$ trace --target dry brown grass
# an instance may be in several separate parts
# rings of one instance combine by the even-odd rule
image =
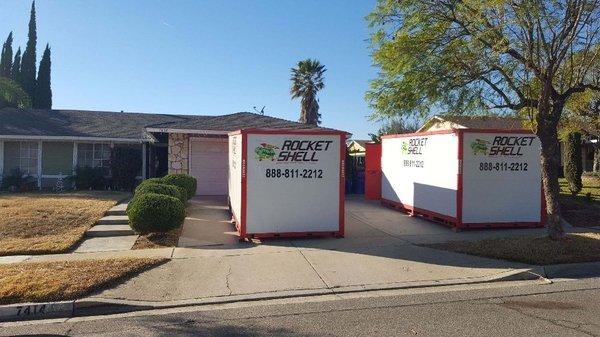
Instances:
[[[5,255],[60,253],[66,252],[80,240],[87,229],[91,227],[106,211],[120,200],[126,198],[128,194],[116,192],[80,192],[76,193],[56,194],[27,193],[21,194],[0,194],[0,256]]]
[[[546,237],[519,237],[483,240],[474,242],[453,242],[447,243],[426,245],[427,247],[492,258],[521,262],[530,264],[541,265],[568,263],[600,261],[600,233],[574,233],[568,235],[564,240],[558,241],[553,241]]]
[[[176,247],[178,243],[182,228],[169,231],[165,233],[151,233],[144,235],[140,235],[136,241],[132,249],[148,249],[170,247]]]
[[[36,263],[21,263],[0,265],[0,304],[54,301],[75,299],[92,293],[117,283],[131,276],[167,261],[166,259],[135,258],[125,258],[121,259],[89,260]]]

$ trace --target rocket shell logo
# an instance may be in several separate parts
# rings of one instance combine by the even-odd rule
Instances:
[[[405,155],[408,153],[408,143],[406,142],[402,142],[401,148],[401,152],[404,156]]]
[[[488,152],[488,144],[491,142],[481,139],[476,139],[475,141],[471,142],[470,146],[474,155],[482,154],[487,156]]]
[[[297,140],[285,139],[279,147],[265,142],[259,144],[255,149],[255,158],[259,161],[273,161],[279,163],[306,163],[308,162],[315,163],[319,161],[319,153],[330,151],[333,140]]]
[[[503,135],[501,136],[494,136],[493,140],[476,139],[470,144],[473,155],[481,155],[493,157],[506,157],[523,156],[526,148],[533,146],[534,136],[509,135],[507,136]]]
[[[260,146],[256,147],[255,150],[256,157],[259,161],[268,160],[273,161],[275,160],[275,156],[277,155],[275,150],[280,148],[279,147],[266,143],[261,143]]]

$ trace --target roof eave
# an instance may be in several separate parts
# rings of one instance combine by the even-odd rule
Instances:
[[[94,137],[76,136],[55,136],[33,135],[0,135],[0,140],[41,140],[64,141],[86,141],[109,142],[139,143],[148,142],[152,141],[148,139],[134,138]]]
[[[199,134],[208,135],[228,135],[230,131],[218,130],[209,130],[189,129],[167,128],[146,128],[147,133],[148,132],[171,133]]]

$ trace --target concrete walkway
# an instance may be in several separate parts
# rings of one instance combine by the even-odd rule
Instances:
[[[104,217],[98,220],[96,224],[86,231],[84,240],[74,251],[74,253],[88,253],[93,252],[116,251],[130,250],[138,238],[128,224],[129,219],[126,214],[127,202],[116,205],[108,210]]]
[[[415,242],[426,241],[426,237],[435,237],[436,241],[468,237],[488,237],[492,232],[480,231],[481,234],[455,233],[445,227],[383,208],[377,204],[350,198],[347,204],[346,238],[269,240],[259,243],[241,243],[235,236],[223,199],[205,198],[192,201],[185,223],[180,248],[155,250],[155,254],[165,256],[171,253],[172,261],[141,274],[118,286],[95,295],[92,299],[149,302],[160,302],[223,298],[229,296],[262,296],[266,294],[306,293],[328,291],[378,289],[413,286],[478,282],[505,277],[532,268],[527,265],[470,256],[416,246]],[[514,236],[518,232],[504,231]],[[530,234],[536,232],[520,232]]]

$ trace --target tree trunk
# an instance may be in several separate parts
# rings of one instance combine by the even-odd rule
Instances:
[[[542,178],[547,215],[546,222],[547,231],[549,236],[552,240],[559,240],[565,236],[564,229],[562,223],[559,198],[560,188],[558,179],[559,175],[560,159],[560,151],[558,133],[558,124],[564,103],[558,102],[554,102],[551,106],[551,83],[542,90],[539,100],[537,122],[537,134],[541,142],[541,160]]]
[[[594,155],[593,168],[593,172],[598,173],[600,173],[600,146],[597,142],[594,146]]]

